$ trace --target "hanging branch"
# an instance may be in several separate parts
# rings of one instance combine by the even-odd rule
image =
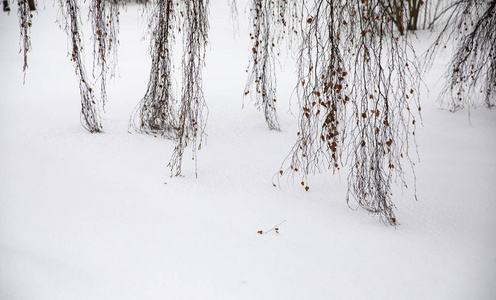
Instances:
[[[174,109],[175,100],[172,88],[172,52],[174,44],[174,32],[176,24],[176,8],[173,0],[156,1],[152,11],[151,22],[152,34],[150,50],[152,61],[147,90],[144,97],[136,107],[131,117],[130,124],[137,132],[150,134],[154,135],[158,134],[169,138],[175,139],[177,135],[177,118]]]
[[[202,70],[205,63],[205,54],[208,38],[208,10],[209,0],[198,0],[196,1],[181,1],[182,7],[181,15],[183,18],[183,47],[182,68],[183,75],[181,101],[177,131],[177,140],[173,155],[168,166],[171,168],[171,174],[177,176],[181,176],[182,159],[185,148],[190,144],[192,148],[192,159],[195,160],[195,172],[197,172],[196,164],[197,156],[196,154],[197,146],[200,150],[205,127],[206,119],[204,112],[206,105],[202,88]]]
[[[384,222],[395,225],[395,220],[392,187],[393,180],[399,179],[406,186],[402,162],[403,157],[413,166],[409,156],[409,140],[414,138],[416,121],[411,109],[419,110],[418,93],[420,75],[416,62],[409,59],[414,52],[408,39],[408,30],[403,37],[399,37],[387,13],[384,1],[357,2],[356,11],[360,19],[353,18],[350,24],[355,32],[360,32],[359,38],[354,35],[355,41],[347,47],[356,49],[350,51],[355,59],[350,59],[353,77],[350,86],[350,93],[353,98],[350,125],[351,143],[351,171],[348,177],[349,193],[354,196],[360,206],[373,213],[380,214]],[[350,17],[356,12],[352,10]]]
[[[102,128],[98,104],[94,94],[93,90],[87,80],[84,64],[83,43],[80,18],[79,8],[77,0],[60,0],[59,2],[62,14],[64,18],[62,21],[63,27],[70,39],[72,52],[71,55],[71,61],[73,61],[76,75],[78,80],[81,98],[81,103],[82,107],[81,112],[81,123],[83,127],[92,133],[101,132]]]
[[[279,3],[269,0],[253,0],[250,9],[250,20],[253,25],[250,35],[251,41],[251,55],[250,64],[248,70],[249,75],[245,90],[245,97],[251,90],[253,96],[256,100],[255,105],[259,110],[262,108],[264,112],[266,122],[270,130],[280,130],[279,122],[277,118],[276,107],[277,97],[275,67],[275,55],[276,41],[274,29],[275,24],[271,23],[278,21],[275,10]]]
[[[460,41],[457,45],[456,50],[452,58],[451,63],[452,69],[448,76],[448,81],[445,87],[444,94],[450,95],[452,100],[452,109],[457,110],[465,105],[493,107],[496,106],[496,0],[484,1],[466,1],[461,4],[464,12],[458,22],[456,26]],[[480,97],[474,97],[479,92],[483,99],[483,103],[477,101]]]
[[[119,4],[117,0],[92,0],[90,6],[90,18],[92,23],[93,35],[93,76],[98,78],[100,78],[100,89],[103,109],[107,101],[106,89],[107,81],[107,72],[110,68],[111,73],[109,77],[113,77],[115,73],[115,65],[117,61],[117,52],[119,25]],[[95,75],[96,68],[99,68],[96,76]]]
[[[237,0],[228,0],[228,4],[230,8],[230,17],[232,25],[234,29],[234,33],[237,34],[239,31],[239,16],[237,4]]]
[[[385,223],[396,225],[391,189],[392,181],[398,178],[404,183],[404,174],[401,163],[403,157],[412,165],[408,152],[410,139],[416,123],[411,109],[418,107],[418,72],[413,61],[409,60],[411,48],[407,36],[401,38],[381,1],[332,2],[321,0],[316,0],[303,6],[301,17],[301,36],[302,42],[298,58],[298,94],[300,101],[299,131],[295,145],[281,168],[280,175],[287,173],[293,176],[297,173],[301,174],[303,187],[308,190],[307,175],[327,169],[338,170],[345,164],[349,164],[350,172],[348,178],[348,200],[350,195],[356,199],[360,207],[380,215]]]
[[[293,174],[299,172],[303,175],[301,183],[308,191],[307,175],[320,171],[324,168],[339,168],[339,161],[342,149],[341,145],[344,131],[345,111],[344,107],[349,98],[343,94],[344,80],[347,75],[339,49],[339,40],[334,38],[342,25],[336,18],[335,11],[341,9],[332,5],[320,6],[314,5],[315,11],[303,11],[301,26],[301,44],[297,60],[298,68],[298,81],[297,90],[300,107],[299,128],[297,135],[297,140],[290,154],[286,160],[290,164],[286,170]],[[282,169],[279,175],[283,175]]]
[[[20,46],[21,50],[20,50],[23,54],[23,72],[24,74],[23,79],[23,83],[25,83],[26,73],[28,66],[28,58],[27,60],[28,53],[32,48],[30,35],[31,31],[32,22],[33,14],[31,13],[30,4],[28,0],[17,0],[18,10],[17,9],[18,14],[20,30]]]
[[[463,0],[458,0],[444,10],[437,18],[444,17],[445,24],[440,30],[437,38],[430,48],[426,51],[424,68],[430,68],[437,54],[451,41],[458,41],[448,69],[445,74],[447,81],[439,98],[441,104],[448,102],[449,109],[454,112],[465,107],[477,107],[481,106],[494,107],[496,103],[496,35],[494,30],[496,23],[496,0],[479,0],[475,1]],[[480,93],[482,97],[475,96]]]
[[[437,52],[450,41],[457,40],[458,42],[446,73],[447,81],[440,96],[441,103],[448,98],[450,111],[456,111],[466,107],[477,107],[481,106],[492,107],[496,106],[496,0],[479,0],[475,1],[461,0],[456,3],[454,8],[446,11],[448,21],[453,19],[441,31],[437,39],[427,52],[427,66],[430,67]],[[480,93],[482,97],[475,96]]]
[[[286,39],[288,49],[291,49],[292,34],[297,32],[293,24],[297,24],[299,20],[296,13],[297,9],[296,1],[252,0],[250,11],[250,21],[253,25],[250,34],[251,46],[249,66],[247,70],[248,76],[244,94],[246,97],[251,91],[252,98],[255,98],[255,105],[259,110],[263,109],[266,122],[270,130],[280,130],[280,125],[277,116],[276,106],[277,100],[276,63],[277,56],[280,56],[280,45],[283,40]]]

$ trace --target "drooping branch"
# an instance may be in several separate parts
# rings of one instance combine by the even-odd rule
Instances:
[[[314,11],[304,11],[306,18],[302,17],[301,40],[301,45],[298,56],[298,84],[297,89],[300,106],[299,129],[296,142],[290,157],[290,171],[303,173],[303,179],[301,183],[307,189],[306,176],[323,168],[339,168],[339,162],[344,129],[345,113],[344,106],[349,99],[343,92],[344,80],[347,74],[344,68],[343,60],[339,47],[339,40],[335,38],[342,26],[336,16],[336,12],[339,8],[328,4],[328,6],[313,6]]]
[[[100,91],[103,108],[104,108],[107,101],[106,89],[108,73],[107,73],[109,69],[111,78],[115,71],[115,65],[117,61],[117,52],[119,25],[119,4],[117,0],[92,0],[90,6],[90,16],[93,32],[93,75],[98,78],[100,79]],[[95,71],[98,73],[95,75]]]
[[[451,69],[448,74],[448,81],[445,87],[444,95],[449,95],[451,100],[451,109],[456,110],[461,108],[466,105],[473,106],[481,106],[492,107],[496,106],[496,0],[486,1],[465,1],[462,5],[463,13],[456,26],[457,33],[460,40],[451,61]],[[476,96],[478,93],[483,97]]]
[[[99,113],[100,111],[98,100],[95,98],[93,90],[88,82],[84,64],[83,43],[81,27],[80,14],[78,3],[78,0],[60,0],[59,2],[63,19],[59,20],[69,37],[71,50],[71,61],[73,61],[76,75],[78,80],[81,98],[81,123],[83,127],[92,133],[101,132],[102,127]]]
[[[195,1],[181,1],[182,9],[181,14],[183,18],[183,31],[182,83],[181,100],[177,130],[177,137],[175,149],[169,164],[172,174],[176,176],[180,176],[182,171],[182,159],[185,148],[190,145],[192,149],[192,157],[196,164],[197,159],[196,150],[201,148],[202,139],[204,134],[206,119],[205,113],[206,105],[202,88],[202,72],[205,61],[205,53],[208,40],[208,31],[209,27],[208,16],[208,12],[209,0],[199,0]]]
[[[297,14],[297,1],[252,0],[250,11],[250,25],[252,23],[250,35],[251,45],[249,65],[247,70],[248,76],[244,94],[246,96],[250,94],[255,100],[255,105],[259,110],[263,110],[266,122],[270,130],[280,130],[280,125],[278,120],[276,108],[277,98],[276,65],[277,60],[280,55],[280,47],[283,40],[287,42],[287,48],[290,49],[293,38],[293,33],[298,33],[294,26],[300,21]]]
[[[353,59],[349,60],[351,72],[350,94],[353,98],[350,128],[351,153],[350,174],[348,178],[349,193],[356,198],[360,206],[371,212],[380,214],[384,222],[395,225],[396,221],[392,196],[392,183],[398,178],[406,186],[402,164],[403,158],[412,165],[409,155],[409,141],[414,138],[416,121],[413,112],[421,109],[418,101],[419,73],[413,50],[409,42],[408,32],[402,37],[398,37],[381,1],[370,1],[365,3],[356,1],[356,11],[360,18],[351,24],[355,32],[360,33],[349,47],[355,47]]]
[[[152,61],[147,90],[143,98],[135,109],[131,117],[130,126],[140,133],[157,134],[170,138],[175,139],[177,135],[177,120],[176,113],[174,109],[175,99],[172,86],[173,81],[172,72],[172,52],[174,44],[174,32],[176,28],[177,19],[177,8],[173,0],[157,1],[153,4],[153,10],[151,18],[151,39],[150,50]]]
[[[236,33],[238,33],[239,27],[239,16],[237,4],[237,0],[228,0],[228,4],[230,8],[230,16],[231,22],[233,26],[235,34]]]
[[[280,4],[270,0],[253,0],[251,4],[250,13],[250,21],[253,25],[250,35],[251,41],[251,55],[250,64],[248,70],[248,79],[245,90],[245,97],[251,90],[253,96],[256,100],[255,105],[258,109],[263,109],[266,122],[270,130],[280,130],[279,122],[277,118],[276,107],[277,97],[275,67],[275,56],[276,40],[273,22],[277,22],[276,13],[276,7]],[[282,6],[284,2],[280,2]]]
[[[28,53],[32,48],[30,35],[31,31],[32,21],[33,15],[30,8],[32,4],[27,0],[17,0],[18,11],[17,11],[19,20],[20,32],[20,47],[23,54],[23,63],[24,83],[25,81],[26,73],[28,66]]]
[[[339,2],[316,0],[303,7],[301,18],[301,45],[298,58],[298,96],[300,103],[299,130],[296,143],[281,169],[280,174],[301,174],[303,186],[308,190],[307,175],[327,169],[338,170],[348,163],[350,172],[348,178],[348,194],[354,197],[362,208],[380,215],[385,223],[396,224],[392,199],[392,183],[397,177],[404,182],[402,158],[411,163],[408,152],[415,120],[412,110],[418,107],[418,72],[414,61],[410,60],[412,50],[407,37],[399,37],[394,24],[380,1],[369,1]]]
[[[496,30],[496,0],[459,0],[443,12],[442,16],[446,22],[432,46],[429,48],[425,57],[426,67],[432,66],[433,60],[440,50],[445,48],[450,41],[457,41],[446,75],[447,80],[439,99],[441,104],[447,102],[450,111],[456,111],[466,107],[478,107],[482,106],[491,107],[496,106]]]

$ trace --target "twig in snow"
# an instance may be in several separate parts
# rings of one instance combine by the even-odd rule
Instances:
[[[269,230],[265,231],[261,230],[256,233],[261,234],[266,234],[272,231],[276,231],[274,232],[279,233],[279,226],[285,222],[287,221],[285,220],[280,223],[276,225]]]

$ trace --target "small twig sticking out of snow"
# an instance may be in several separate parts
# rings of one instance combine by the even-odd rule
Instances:
[[[265,231],[261,230],[256,233],[261,234],[266,234],[272,231],[276,231],[274,232],[279,233],[279,226],[285,222],[287,221],[285,220],[280,223],[276,225],[269,230]]]

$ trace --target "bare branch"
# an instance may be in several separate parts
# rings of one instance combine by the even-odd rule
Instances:
[[[150,26],[152,29],[150,50],[152,61],[147,90],[144,97],[137,106],[133,112],[129,126],[134,128],[137,132],[155,135],[160,135],[170,138],[175,139],[177,134],[177,117],[174,109],[175,99],[172,87],[173,78],[172,75],[172,54],[174,43],[174,32],[176,28],[177,18],[177,9],[173,0],[156,1],[152,9]]]
[[[178,119],[176,145],[171,159],[169,163],[172,175],[180,176],[182,172],[182,159],[185,148],[190,145],[192,149],[192,158],[196,164],[197,159],[196,150],[201,148],[202,139],[204,135],[205,124],[207,119],[205,115],[206,105],[202,88],[202,72],[205,61],[205,55],[208,38],[208,31],[209,27],[208,18],[208,12],[209,0],[199,0],[195,1],[181,1],[181,15],[183,19],[183,47],[182,68],[183,76],[182,85],[181,102]],[[197,175],[197,169],[195,164],[195,170]]]
[[[110,77],[114,76],[115,72],[115,65],[117,61],[117,52],[119,25],[119,4],[117,0],[92,0],[90,6],[90,18],[92,23],[93,35],[93,76],[101,79],[100,80],[101,85],[100,87],[102,104],[104,109],[107,101],[106,91],[107,77],[107,71],[110,70]],[[95,76],[96,67],[100,68]]]
[[[394,206],[392,199],[392,182],[398,178],[405,184],[402,163],[403,158],[412,165],[409,156],[409,141],[414,134],[415,122],[413,111],[419,109],[418,96],[419,72],[414,61],[410,58],[413,52],[406,32],[404,37],[399,36],[387,10],[382,1],[369,1],[339,2],[316,0],[302,10],[301,46],[298,58],[298,94],[300,102],[299,130],[295,145],[281,168],[280,175],[287,174],[293,176],[298,173],[302,178],[301,184],[308,190],[307,175],[329,169],[337,171],[347,164],[350,171],[348,178],[348,194],[354,197],[362,208],[380,215],[385,223],[395,225]]]
[[[277,45],[280,39],[277,35],[276,27],[284,22],[282,11],[287,4],[284,0],[276,2],[269,0],[253,0],[251,4],[250,13],[250,21],[253,25],[250,35],[251,43],[251,57],[248,71],[249,75],[245,90],[245,96],[251,92],[256,101],[255,106],[259,109],[263,109],[266,121],[270,130],[280,130],[279,122],[277,118],[276,107],[277,98],[275,64],[276,55],[278,55]]]
[[[19,20],[20,32],[20,46],[21,50],[20,50],[23,54],[23,71],[24,75],[23,79],[23,83],[25,83],[26,73],[28,66],[28,52],[32,49],[31,40],[30,36],[31,32],[32,21],[33,15],[31,11],[31,4],[29,0],[17,0],[18,9],[17,11]]]
[[[81,98],[81,123],[83,127],[92,133],[101,132],[102,127],[101,122],[99,104],[87,79],[84,63],[83,44],[79,7],[78,4],[78,0],[59,0],[62,15],[64,19],[60,20],[63,24],[63,28],[69,36],[71,48],[71,61],[73,61],[76,75],[78,80]]]

